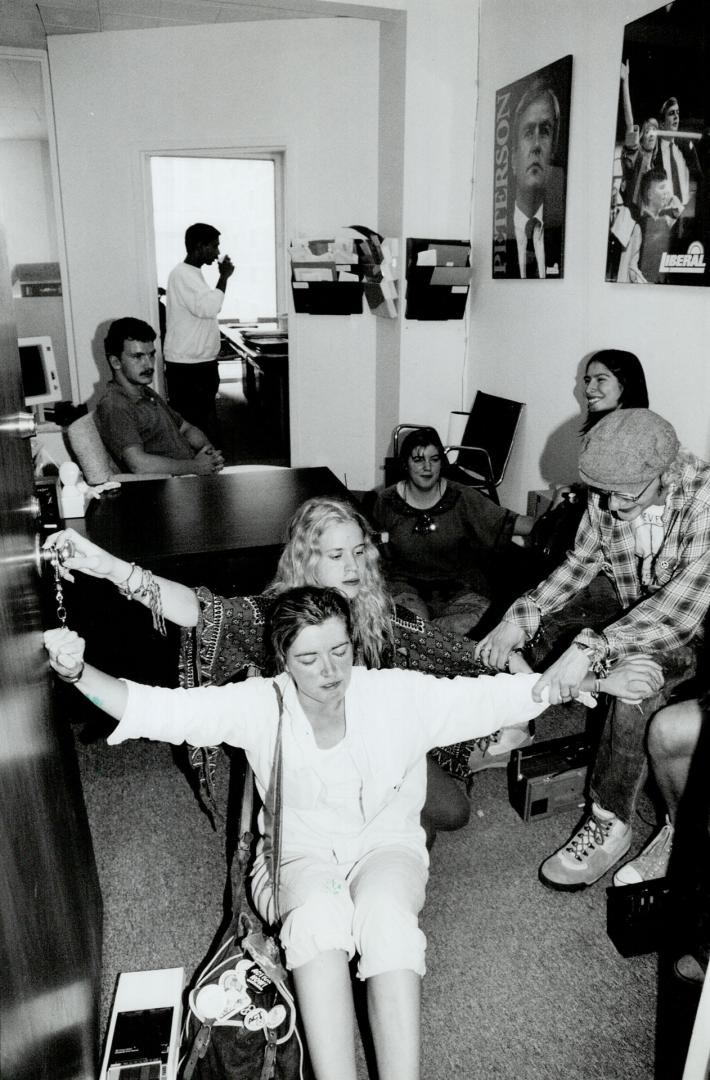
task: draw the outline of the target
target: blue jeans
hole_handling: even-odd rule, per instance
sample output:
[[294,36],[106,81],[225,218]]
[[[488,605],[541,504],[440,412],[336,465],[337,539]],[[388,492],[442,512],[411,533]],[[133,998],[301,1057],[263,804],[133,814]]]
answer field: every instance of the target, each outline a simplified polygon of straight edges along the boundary
[[589,786],[590,797],[601,807],[615,813],[623,822],[631,823],[637,800],[648,774],[646,743],[646,732],[652,716],[668,702],[677,686],[691,678],[695,674],[696,660],[695,650],[687,645],[666,658],[655,657],[664,667],[665,683],[659,692],[637,705],[630,705],[617,698],[610,699]]
[[[646,745],[646,733],[649,722],[656,711],[668,702],[677,686],[693,677],[696,666],[696,652],[692,646],[685,646],[668,655],[653,657],[663,666],[665,683],[660,692],[637,705],[629,705],[616,698],[610,699],[589,785],[589,795],[600,807],[613,812],[627,824],[632,819],[639,793],[645,782],[648,772]],[[536,669],[543,670],[567,647],[574,636],[585,626],[599,631],[623,615],[613,584],[601,573],[589,586],[574,597],[565,607],[544,619],[533,645],[531,661]]]

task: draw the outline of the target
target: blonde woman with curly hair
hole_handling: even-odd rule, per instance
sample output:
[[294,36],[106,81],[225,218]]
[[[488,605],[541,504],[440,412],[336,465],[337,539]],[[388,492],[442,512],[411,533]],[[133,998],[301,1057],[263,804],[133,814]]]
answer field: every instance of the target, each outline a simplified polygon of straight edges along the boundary
[[[394,649],[394,635],[393,620],[396,616],[393,603],[386,591],[379,564],[379,553],[373,541],[371,531],[364,517],[353,507],[336,498],[321,497],[307,500],[294,515],[289,526],[287,541],[279,561],[274,580],[265,595],[274,596],[290,588],[305,584],[322,585],[331,583],[330,579],[337,579],[337,585],[349,597],[353,620],[354,640],[358,662],[373,668],[393,665],[385,659]],[[352,540],[348,550],[355,553],[351,564],[347,559],[348,544],[340,547],[340,540]]]
[[[277,596],[291,588],[306,585],[335,587],[347,596],[351,604],[355,663],[371,668],[407,668],[442,676],[475,675],[486,669],[474,656],[475,643],[438,627],[395,605],[386,589],[379,565],[379,555],[367,521],[352,504],[335,498],[319,497],[307,500],[294,515],[273,582],[262,595],[224,598],[203,587],[193,589],[161,577],[154,580],[159,590],[164,618],[182,627],[181,678],[183,686],[223,685],[242,676],[244,672],[269,674],[274,667],[265,633],[268,616]],[[434,751],[428,760],[428,791],[422,819],[430,845],[438,829],[450,830],[464,826],[471,812],[467,797],[450,773],[465,779],[487,762],[488,738]],[[65,573],[76,570],[112,581],[123,593],[150,607],[150,595],[142,589],[143,571],[106,552],[70,529],[51,535],[46,545],[62,549],[69,541],[74,554],[64,560]],[[210,779],[219,749],[200,749],[193,756],[207,798],[211,797]],[[516,670],[531,670],[518,656]]]

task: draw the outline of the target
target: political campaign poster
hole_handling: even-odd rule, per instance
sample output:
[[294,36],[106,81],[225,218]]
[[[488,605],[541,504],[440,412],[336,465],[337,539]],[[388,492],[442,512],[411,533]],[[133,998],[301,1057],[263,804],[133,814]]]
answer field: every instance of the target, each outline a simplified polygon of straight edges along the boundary
[[708,195],[704,181],[708,166],[707,104],[705,70],[708,60],[705,51],[706,4],[668,4],[625,26],[620,68],[618,107],[614,145],[606,268],[606,281],[642,285],[707,285]]
[[561,279],[564,272],[565,205],[572,65],[571,54],[497,91],[495,103],[495,125],[492,275],[494,279]]

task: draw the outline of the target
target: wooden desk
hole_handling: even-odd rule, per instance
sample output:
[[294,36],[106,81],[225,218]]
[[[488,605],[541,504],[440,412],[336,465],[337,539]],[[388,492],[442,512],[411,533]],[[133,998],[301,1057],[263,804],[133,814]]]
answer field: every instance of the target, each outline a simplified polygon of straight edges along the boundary
[[[210,476],[189,476],[125,484],[114,495],[104,496],[89,506],[82,530],[89,539],[116,555],[176,578],[176,566],[182,571],[178,579],[198,583],[193,574],[205,567],[218,570],[225,560],[237,558],[243,562],[270,561],[272,573],[291,518],[303,501],[318,494],[350,498],[348,491],[327,467],[261,470]],[[252,578],[233,583],[245,592],[258,591]]]
[[[182,477],[125,484],[112,495],[106,495],[91,504],[84,519],[72,519],[66,523],[113,554],[189,586],[207,585],[221,595],[259,594],[273,577],[290,519],[303,501],[313,496],[328,495],[349,499],[348,491],[327,467]],[[114,674],[174,685],[176,680],[175,633],[166,643],[150,629],[150,615],[139,604],[129,604],[110,584],[77,574],[75,584],[65,589],[70,623],[101,653],[92,651],[93,662]],[[166,662],[170,667],[169,680],[165,676]]]
[[288,335],[286,331],[256,326],[250,327],[233,324],[221,324],[221,334],[233,345],[236,353],[245,363],[245,395],[249,404],[262,413],[263,422],[268,426],[279,450],[288,456],[290,447],[289,422],[288,353]]

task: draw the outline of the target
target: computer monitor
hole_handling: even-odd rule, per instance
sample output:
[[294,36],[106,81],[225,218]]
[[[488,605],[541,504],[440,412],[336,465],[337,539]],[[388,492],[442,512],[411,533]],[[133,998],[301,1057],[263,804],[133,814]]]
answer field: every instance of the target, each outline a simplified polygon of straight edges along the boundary
[[55,358],[50,336],[23,337],[18,340],[25,405],[30,406],[47,404],[61,400],[61,390],[57,374]]

